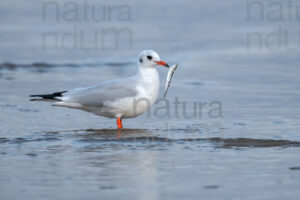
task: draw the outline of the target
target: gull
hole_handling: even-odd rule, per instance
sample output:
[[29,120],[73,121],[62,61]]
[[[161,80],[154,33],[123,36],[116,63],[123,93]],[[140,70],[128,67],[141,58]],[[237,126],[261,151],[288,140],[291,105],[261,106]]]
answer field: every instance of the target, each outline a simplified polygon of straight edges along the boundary
[[35,98],[30,101],[48,101],[52,102],[52,105],[77,109],[96,114],[96,115],[111,118],[116,118],[118,129],[123,129],[122,120],[124,118],[134,118],[148,111],[157,99],[159,91],[159,77],[156,66],[159,65],[169,68],[168,64],[160,59],[159,55],[154,50],[143,50],[138,56],[137,64],[138,68],[136,75],[126,78],[101,82],[93,86],[78,88],[67,91],[55,92],[56,93],[37,95],[29,95]]

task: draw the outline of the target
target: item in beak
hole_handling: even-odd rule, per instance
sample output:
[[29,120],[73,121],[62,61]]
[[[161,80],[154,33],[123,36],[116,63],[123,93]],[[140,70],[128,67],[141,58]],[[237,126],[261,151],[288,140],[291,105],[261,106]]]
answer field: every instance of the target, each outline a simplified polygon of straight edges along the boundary
[[165,89],[164,96],[162,97],[166,97],[167,92],[171,82],[172,77],[174,73],[177,68],[178,64],[176,64],[171,67],[170,68],[167,75]]

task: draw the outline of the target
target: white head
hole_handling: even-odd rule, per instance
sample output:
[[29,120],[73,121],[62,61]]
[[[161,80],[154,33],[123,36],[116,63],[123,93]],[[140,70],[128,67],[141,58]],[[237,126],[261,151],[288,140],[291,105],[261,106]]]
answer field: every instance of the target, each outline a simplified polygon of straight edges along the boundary
[[144,50],[139,54],[138,59],[138,64],[140,67],[147,68],[153,68],[158,65],[163,65],[161,66],[169,67],[169,65],[160,59],[159,55],[154,51],[152,50]]

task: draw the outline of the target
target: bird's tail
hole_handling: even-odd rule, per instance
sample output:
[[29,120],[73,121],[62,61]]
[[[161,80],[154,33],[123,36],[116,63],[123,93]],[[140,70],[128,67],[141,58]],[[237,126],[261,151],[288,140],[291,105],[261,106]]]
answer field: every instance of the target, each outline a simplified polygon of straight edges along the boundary
[[68,91],[63,91],[61,92],[57,92],[50,94],[34,95],[30,95],[30,97],[36,97],[32,99],[29,100],[32,101],[59,101],[61,100],[56,97],[62,97],[62,94]]

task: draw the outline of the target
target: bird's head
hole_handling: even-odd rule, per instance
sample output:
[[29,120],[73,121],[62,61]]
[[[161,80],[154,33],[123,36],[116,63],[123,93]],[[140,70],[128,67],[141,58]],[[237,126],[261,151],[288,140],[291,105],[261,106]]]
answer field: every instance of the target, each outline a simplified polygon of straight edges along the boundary
[[138,57],[138,63],[140,67],[147,68],[153,68],[158,65],[160,65],[169,68],[169,65],[165,62],[161,60],[159,56],[155,51],[151,50],[145,50],[141,52]]

